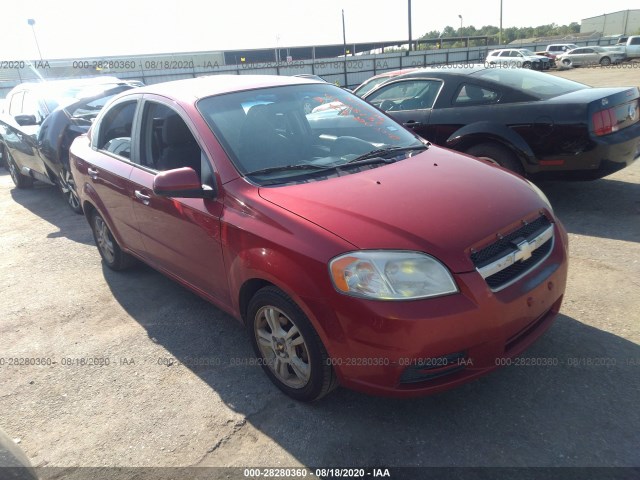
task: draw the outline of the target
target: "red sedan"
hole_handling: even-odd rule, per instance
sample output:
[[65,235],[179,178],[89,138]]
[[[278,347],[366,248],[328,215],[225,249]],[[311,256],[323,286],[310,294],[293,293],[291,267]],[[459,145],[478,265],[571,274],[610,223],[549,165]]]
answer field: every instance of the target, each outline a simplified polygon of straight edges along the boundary
[[[306,401],[318,399],[339,385],[371,393],[401,396],[425,395],[459,385],[505,364],[505,359],[518,355],[549,328],[561,306],[567,275],[567,236],[543,193],[530,182],[495,165],[429,144],[362,100],[338,87],[305,79],[264,76],[214,76],[154,85],[125,92],[104,108],[89,133],[76,139],[71,148],[71,166],[82,205],[105,265],[117,271],[138,259],[169,276],[245,323],[259,363],[275,385],[293,398]],[[351,109],[353,122],[309,122],[301,101],[309,90]]]

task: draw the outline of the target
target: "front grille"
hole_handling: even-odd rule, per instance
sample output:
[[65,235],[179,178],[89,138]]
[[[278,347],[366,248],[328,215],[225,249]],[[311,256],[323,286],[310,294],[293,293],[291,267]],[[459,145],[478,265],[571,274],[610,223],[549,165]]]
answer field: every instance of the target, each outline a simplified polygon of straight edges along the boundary
[[[553,245],[553,232],[549,219],[543,215],[535,220],[502,237],[497,241],[478,251],[472,251],[471,258],[475,267],[482,274],[490,288],[495,291],[505,287],[534,267],[550,253]],[[522,258],[518,244],[530,247],[532,243],[536,246],[535,250],[531,251],[529,258]],[[515,261],[510,261],[516,254],[521,257],[515,257]]]

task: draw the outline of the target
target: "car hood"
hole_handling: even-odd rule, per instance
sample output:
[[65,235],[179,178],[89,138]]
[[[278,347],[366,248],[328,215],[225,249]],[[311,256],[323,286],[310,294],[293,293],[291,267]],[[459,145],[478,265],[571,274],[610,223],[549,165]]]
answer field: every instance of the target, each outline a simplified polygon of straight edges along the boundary
[[474,269],[470,259],[470,249],[489,242],[499,233],[523,220],[535,218],[547,205],[524,179],[507,171],[462,154],[438,147],[432,146],[426,152],[396,163],[320,181],[277,187],[261,187],[258,192],[262,198],[300,216],[342,238],[358,249],[391,249],[421,251],[431,254],[442,261],[454,272],[466,272]]

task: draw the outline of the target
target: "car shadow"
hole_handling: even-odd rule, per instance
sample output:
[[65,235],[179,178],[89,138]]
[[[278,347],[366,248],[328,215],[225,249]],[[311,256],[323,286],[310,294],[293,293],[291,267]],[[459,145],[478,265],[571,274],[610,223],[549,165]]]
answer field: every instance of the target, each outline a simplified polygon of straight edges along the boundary
[[92,233],[84,216],[76,214],[70,210],[69,206],[57,187],[38,182],[34,182],[33,188],[24,189],[12,188],[10,193],[14,201],[59,229],[57,232],[48,233],[47,238],[54,238],[64,237],[76,242],[84,244],[93,244]]
[[577,182],[542,182],[538,184],[550,200],[555,212],[570,233],[635,242],[640,242],[640,184],[605,178],[593,181]]
[[[114,296],[131,317],[145,329],[149,337],[176,359],[208,359],[214,365],[204,366],[186,365],[231,409],[242,414],[247,421],[242,428],[257,431],[305,466],[629,466],[638,461],[640,411],[636,406],[640,388],[640,346],[613,334],[585,325],[577,319],[561,314],[549,331],[518,361],[477,381],[438,395],[408,400],[373,397],[339,388],[319,402],[306,404],[290,400],[271,384],[259,366],[249,366],[252,351],[244,329],[237,321],[149,267],[139,266],[126,273],[116,273],[103,266],[104,276]],[[201,466],[225,465],[224,448],[249,448],[241,444],[234,445],[233,436],[201,462]],[[246,465],[270,465],[269,449],[255,447]]]

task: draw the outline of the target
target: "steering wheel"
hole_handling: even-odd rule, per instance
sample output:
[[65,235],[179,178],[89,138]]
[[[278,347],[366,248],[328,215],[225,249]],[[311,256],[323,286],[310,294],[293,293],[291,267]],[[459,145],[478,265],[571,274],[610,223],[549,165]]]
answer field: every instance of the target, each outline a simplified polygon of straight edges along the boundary
[[387,100],[383,101],[380,105],[380,109],[386,112],[386,111],[390,111],[395,109],[396,105],[392,100]]

